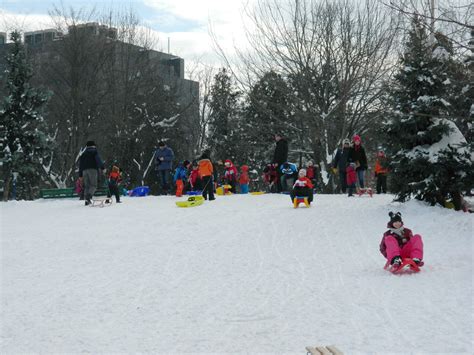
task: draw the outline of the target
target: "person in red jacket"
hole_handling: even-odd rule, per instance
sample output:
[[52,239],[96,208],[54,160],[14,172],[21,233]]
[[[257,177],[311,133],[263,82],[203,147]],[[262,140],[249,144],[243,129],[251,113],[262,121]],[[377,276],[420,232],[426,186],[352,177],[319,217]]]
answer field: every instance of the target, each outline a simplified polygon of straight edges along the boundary
[[293,189],[290,193],[291,201],[293,202],[295,197],[307,197],[310,204],[313,200],[313,190],[314,186],[311,181],[306,175],[307,172],[306,169],[300,169],[298,174],[298,178],[293,185]]
[[189,180],[190,189],[193,191],[201,191],[202,189],[201,179],[199,173],[199,166],[198,164],[195,160],[192,164],[192,169],[189,175],[188,182]]
[[235,193],[236,193],[237,178],[238,172],[236,168],[233,164],[231,160],[227,159],[224,164],[225,168],[224,181],[226,184],[231,186],[230,191],[230,192]]
[[308,161],[306,168],[306,177],[311,180],[314,186],[315,185],[316,175],[316,169],[312,161]]
[[400,266],[403,258],[410,258],[419,266],[423,266],[423,243],[422,238],[419,234],[414,235],[410,229],[404,227],[400,212],[395,213],[391,212],[389,214],[390,220],[386,226],[390,229],[384,233],[379,247],[382,254],[394,269]]
[[250,181],[248,172],[249,168],[247,165],[242,165],[241,168],[240,176],[239,177],[240,193],[243,194],[247,194],[249,191],[249,181]]
[[278,177],[275,165],[271,163],[270,163],[268,164],[267,164],[263,171],[263,179],[266,186],[267,184],[267,191],[272,193],[277,192],[277,183]]

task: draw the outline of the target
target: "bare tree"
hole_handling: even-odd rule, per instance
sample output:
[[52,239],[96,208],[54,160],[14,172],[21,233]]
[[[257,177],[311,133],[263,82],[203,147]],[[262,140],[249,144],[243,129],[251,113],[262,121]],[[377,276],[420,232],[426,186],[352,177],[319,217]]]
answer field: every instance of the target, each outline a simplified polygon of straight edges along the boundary
[[313,148],[316,160],[325,164],[339,140],[355,132],[362,133],[377,121],[377,113],[380,109],[380,98],[384,93],[383,82],[390,77],[395,60],[391,55],[391,49],[395,42],[399,25],[398,19],[376,0],[366,0],[362,2],[346,0],[330,1],[301,0],[282,3],[276,0],[259,0],[253,8],[248,8],[246,13],[251,23],[247,31],[247,37],[251,50],[246,52],[238,51],[239,58],[244,67],[237,70],[244,73],[240,83],[249,83],[272,70],[280,74],[292,84],[299,103],[298,114],[294,117],[300,122],[287,122],[300,127],[302,134],[297,137],[299,145]]
[[452,42],[463,52],[469,49],[469,44],[468,44],[470,33],[474,28],[474,2],[467,0],[380,0],[380,2],[397,13],[406,17],[409,21],[416,17],[425,18],[424,24],[426,28],[431,34],[433,42],[436,32],[441,30],[449,39]]
[[196,142],[195,153],[202,152],[206,145],[206,140],[210,118],[210,107],[209,102],[210,102],[213,79],[216,73],[216,68],[204,64],[201,60],[195,61],[195,65],[188,70],[188,75],[190,79],[199,82],[200,87],[199,108],[199,122],[198,129],[196,132],[197,136],[195,140]]

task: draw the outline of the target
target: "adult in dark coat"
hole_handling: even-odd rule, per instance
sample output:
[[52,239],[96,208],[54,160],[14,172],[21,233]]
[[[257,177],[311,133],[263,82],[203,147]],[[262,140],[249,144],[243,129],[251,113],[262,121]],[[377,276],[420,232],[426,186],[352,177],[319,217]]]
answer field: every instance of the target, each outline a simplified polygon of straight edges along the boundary
[[281,168],[284,163],[288,161],[288,141],[280,134],[278,133],[274,135],[276,145],[273,158],[273,162],[276,166],[275,167],[278,175],[277,186],[277,192],[282,192],[281,176],[282,176]]
[[364,181],[364,176],[368,166],[367,163],[367,159],[365,151],[361,144],[361,139],[359,135],[354,135],[353,140],[353,145],[349,153],[349,157],[350,161],[356,163],[356,170],[360,188],[365,188]]
[[94,194],[97,188],[98,180],[98,173],[99,169],[105,172],[104,164],[100,157],[98,152],[94,141],[88,141],[86,144],[86,148],[83,152],[80,157],[79,164],[79,177],[81,181],[84,188],[85,205],[89,205]]
[[347,138],[343,140],[342,148],[338,148],[335,156],[333,162],[333,168],[337,169],[339,174],[340,182],[340,189],[343,194],[345,194],[347,189],[346,174],[346,169],[349,162],[350,145],[350,141]]
[[166,195],[170,187],[169,183],[171,178],[172,163],[174,156],[173,150],[166,145],[163,141],[161,141],[158,148],[155,152],[155,163],[159,181],[160,181],[161,189],[160,193]]

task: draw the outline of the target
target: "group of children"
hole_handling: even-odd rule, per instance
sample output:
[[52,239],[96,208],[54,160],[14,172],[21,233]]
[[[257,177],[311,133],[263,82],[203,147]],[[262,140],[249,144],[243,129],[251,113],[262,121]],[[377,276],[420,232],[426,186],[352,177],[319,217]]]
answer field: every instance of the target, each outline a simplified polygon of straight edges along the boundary
[[[179,164],[175,172],[173,180],[176,186],[176,196],[179,197],[183,195],[184,191],[203,191],[203,195],[205,199],[214,200],[215,182],[218,178],[217,173],[207,153],[204,153],[198,161],[190,162],[186,160]],[[221,180],[222,184],[230,186],[228,190],[233,193],[239,192],[245,194],[249,192],[249,169],[247,165],[242,165],[239,172],[231,160],[228,159],[223,162],[224,170]]]
[[[349,197],[353,196],[358,181],[360,189],[365,189],[365,172],[368,168],[366,153],[362,145],[360,136],[354,135],[352,142],[347,138],[342,141],[342,147],[337,149],[333,162],[332,170],[335,174],[339,173],[339,186],[342,193],[348,192]],[[387,192],[387,175],[389,171],[388,166],[388,162],[384,153],[381,149],[377,154],[375,164],[374,175],[376,179],[376,190],[378,194]]]
[[[295,164],[288,162],[286,162],[279,167],[277,163],[268,163],[263,170],[263,181],[267,187],[267,191],[272,193],[288,191],[291,192],[291,189],[299,176],[299,172]],[[313,185],[315,185],[316,173],[316,169],[312,161],[308,161],[304,169],[305,175]]]

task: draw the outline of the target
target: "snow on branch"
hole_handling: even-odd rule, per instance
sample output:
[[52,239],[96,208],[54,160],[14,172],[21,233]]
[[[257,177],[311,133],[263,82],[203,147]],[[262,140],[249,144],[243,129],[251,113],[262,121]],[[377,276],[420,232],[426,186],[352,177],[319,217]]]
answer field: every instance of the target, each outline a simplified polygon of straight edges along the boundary
[[163,120],[158,122],[152,123],[151,124],[152,127],[159,127],[166,128],[173,127],[176,123],[177,122],[180,115],[181,114],[177,114],[167,119],[163,119]]
[[443,136],[441,140],[431,145],[417,146],[405,155],[409,157],[414,158],[421,156],[426,157],[429,162],[433,163],[437,162],[441,152],[446,149],[450,146],[457,149],[461,153],[470,153],[469,148],[460,146],[463,144],[466,144],[466,140],[458,128],[455,123],[447,119],[434,119],[433,126],[443,124],[447,125],[449,129],[448,133]]

